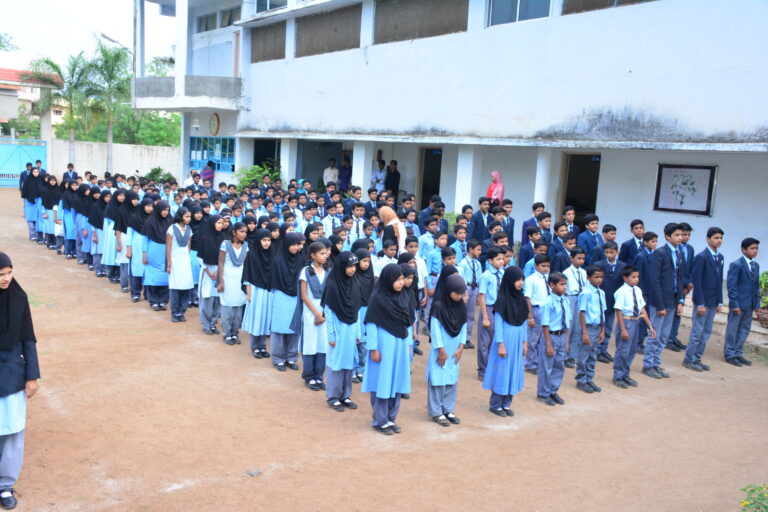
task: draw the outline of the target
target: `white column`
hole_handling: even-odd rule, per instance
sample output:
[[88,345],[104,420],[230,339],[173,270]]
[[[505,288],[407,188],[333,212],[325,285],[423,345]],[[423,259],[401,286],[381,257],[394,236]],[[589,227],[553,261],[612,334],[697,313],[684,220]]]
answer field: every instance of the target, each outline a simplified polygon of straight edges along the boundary
[[187,72],[188,63],[189,29],[189,0],[176,0],[176,7],[175,11],[176,23],[175,71],[175,96],[185,96],[185,80]]
[[375,157],[374,143],[366,141],[355,141],[353,146],[352,179],[352,184],[362,187],[363,193],[363,197],[367,197],[367,190],[370,186],[373,165],[373,161]]
[[286,33],[285,56],[285,60],[293,59],[296,54],[296,22],[295,18],[291,18],[286,21]]
[[285,139],[281,139],[280,154],[281,177],[285,187],[290,179],[297,177],[298,159],[298,139]]
[[[53,132],[51,123],[52,115],[51,110],[49,109],[40,116],[40,139],[45,140],[46,142],[46,156],[43,163],[44,167],[52,174],[65,171],[62,169],[52,169],[53,147]],[[50,95],[51,91],[48,89],[40,89],[41,99],[44,99],[44,96]]]
[[254,165],[254,138],[240,137],[236,139],[235,160],[235,172],[239,172],[242,168],[249,168]]
[[469,32],[477,30],[481,30],[485,28],[487,23],[488,15],[487,9],[490,2],[483,0],[469,0],[468,7],[467,31]]
[[473,185],[476,176],[482,175],[482,158],[475,146],[467,145],[460,145],[458,148],[456,180],[454,196],[454,210],[459,211],[462,206],[466,204],[474,205],[477,199],[478,195],[473,193]]
[[374,21],[375,9],[374,0],[364,0],[362,5],[361,18],[360,47],[363,48],[373,45],[374,39]]
[[145,9],[144,0],[135,0],[134,21],[134,77],[140,78],[145,76]]
[[534,196],[534,202],[543,202],[546,206],[549,198],[551,175],[552,148],[538,148],[535,179]]
[[257,14],[256,9],[256,0],[243,0],[241,4],[241,20],[247,20],[251,18],[256,14]]
[[550,14],[549,12],[550,17],[562,16],[563,0],[551,0],[550,7]]
[[182,113],[181,122],[181,139],[179,147],[180,155],[180,168],[175,170],[166,170],[176,175],[177,180],[180,186],[188,176],[189,171],[190,141],[189,142],[192,122],[192,117],[196,114],[192,113]]

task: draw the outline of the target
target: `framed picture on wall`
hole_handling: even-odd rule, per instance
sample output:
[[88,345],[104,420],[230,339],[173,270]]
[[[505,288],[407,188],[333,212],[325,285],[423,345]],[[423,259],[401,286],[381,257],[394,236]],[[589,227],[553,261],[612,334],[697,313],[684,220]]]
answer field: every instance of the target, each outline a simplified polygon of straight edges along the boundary
[[656,187],[654,206],[654,210],[699,215],[711,216],[713,212],[713,197],[716,179],[717,166],[684,165],[674,164],[659,164]]

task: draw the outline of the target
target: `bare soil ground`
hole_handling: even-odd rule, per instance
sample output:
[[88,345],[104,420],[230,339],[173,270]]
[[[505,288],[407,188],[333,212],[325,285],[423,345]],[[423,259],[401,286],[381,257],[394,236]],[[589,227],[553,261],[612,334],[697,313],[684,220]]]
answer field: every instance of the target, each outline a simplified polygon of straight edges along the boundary
[[422,356],[414,359],[412,399],[403,402],[399,419],[404,433],[386,438],[372,431],[367,396],[355,391],[360,410],[337,413],[327,407],[322,394],[305,389],[297,372],[277,373],[268,362],[251,358],[246,344],[231,347],[201,332],[193,309],[186,324],[171,324],[168,312],[152,312],[144,301],[135,305],[114,285],[96,278],[83,267],[26,240],[20,200],[14,190],[0,192],[0,248],[14,259],[16,277],[32,298],[43,377],[39,394],[29,404],[25,468],[17,487],[22,511],[145,511],[348,510],[699,511],[736,511],[744,484],[768,482],[768,367],[762,360],[750,368],[735,368],[722,362],[722,339],[712,338],[705,356],[713,371],[697,374],[681,367],[682,354],[665,351],[664,360],[672,379],[657,381],[639,375],[639,359],[633,365],[639,388],[623,390],[610,385],[610,366],[598,362],[597,382],[604,390],[589,396],[575,389],[573,370],[568,370],[561,394],[568,404],[554,408],[535,402],[535,380],[528,379],[525,391],[512,403],[517,415],[509,420],[488,413],[488,395],[475,377],[475,351],[465,351],[457,411],[463,424],[445,429],[428,420]]

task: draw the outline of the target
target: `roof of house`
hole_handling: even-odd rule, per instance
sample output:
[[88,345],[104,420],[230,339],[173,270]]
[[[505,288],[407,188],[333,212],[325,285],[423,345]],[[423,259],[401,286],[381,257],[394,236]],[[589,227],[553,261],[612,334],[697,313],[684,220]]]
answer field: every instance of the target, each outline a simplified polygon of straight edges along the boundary
[[0,68],[0,84],[22,86],[28,86],[42,88],[48,88],[53,89],[54,87],[48,84],[46,84],[36,79],[29,77],[30,71],[26,70],[18,70],[7,68]]

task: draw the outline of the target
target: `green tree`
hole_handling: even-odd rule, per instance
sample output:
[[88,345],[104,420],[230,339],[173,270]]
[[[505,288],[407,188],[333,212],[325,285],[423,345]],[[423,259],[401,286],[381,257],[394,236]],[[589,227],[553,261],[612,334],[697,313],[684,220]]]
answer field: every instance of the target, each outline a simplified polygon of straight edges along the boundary
[[90,113],[90,103],[87,98],[90,85],[90,76],[91,66],[81,51],[78,55],[70,56],[65,66],[61,66],[50,58],[37,59],[30,64],[30,70],[24,77],[28,79],[34,79],[56,88],[50,93],[41,94],[41,99],[35,106],[34,113],[39,115],[47,113],[55,105],[61,105],[67,107],[63,118],[63,126],[68,133],[69,147],[69,161],[75,162],[75,136],[76,120],[78,115],[88,120]]
[[131,78],[129,53],[125,48],[108,46],[98,40],[95,58],[91,61],[92,83],[91,97],[94,103],[103,114],[107,124],[107,159],[105,168],[108,172],[113,172],[113,131],[116,112],[121,103],[126,103],[130,98],[130,82]]
[[40,139],[40,119],[30,119],[26,108],[21,104],[18,109],[18,117],[9,121],[8,124],[8,128],[14,128],[17,138],[22,139]]
[[168,57],[153,57],[147,65],[146,71],[148,76],[155,77],[165,77],[170,76],[174,69],[175,63],[174,57],[170,56]]
[[0,51],[13,51],[19,48],[13,43],[10,35],[6,33],[0,33]]

